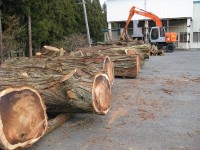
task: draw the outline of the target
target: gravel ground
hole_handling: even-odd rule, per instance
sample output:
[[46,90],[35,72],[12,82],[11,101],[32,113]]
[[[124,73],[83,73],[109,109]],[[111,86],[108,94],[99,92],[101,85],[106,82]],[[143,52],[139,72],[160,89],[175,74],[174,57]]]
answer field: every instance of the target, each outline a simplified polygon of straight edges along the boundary
[[200,150],[200,50],[186,51],[182,51],[178,50],[173,53],[166,53],[165,56],[153,56],[145,62],[137,79],[115,79],[112,94],[112,107],[108,115],[104,116],[99,116],[92,114],[79,114],[61,127],[57,129],[43,138],[28,150],[113,150]]

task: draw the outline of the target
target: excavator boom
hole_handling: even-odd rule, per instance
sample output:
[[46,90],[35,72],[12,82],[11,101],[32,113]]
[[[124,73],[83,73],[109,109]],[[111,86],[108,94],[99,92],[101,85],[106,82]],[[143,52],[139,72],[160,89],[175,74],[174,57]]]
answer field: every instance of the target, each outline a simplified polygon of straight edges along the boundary
[[135,6],[133,6],[130,10],[129,16],[126,22],[126,24],[123,30],[122,35],[123,40],[124,38],[124,37],[126,30],[127,29],[130,22],[132,18],[135,13],[149,18],[153,20],[156,24],[156,26],[161,27],[162,27],[162,23],[158,16],[156,16],[156,15],[141,9],[138,9],[137,7],[137,11]]

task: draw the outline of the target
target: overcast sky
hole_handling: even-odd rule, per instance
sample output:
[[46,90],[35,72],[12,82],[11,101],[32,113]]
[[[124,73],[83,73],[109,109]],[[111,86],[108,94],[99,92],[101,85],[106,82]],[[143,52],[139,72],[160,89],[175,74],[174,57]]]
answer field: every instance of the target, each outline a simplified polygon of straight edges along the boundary
[[103,5],[103,3],[107,0],[100,0],[101,5]]
[[[103,5],[103,3],[107,0],[100,0],[101,5]],[[192,0],[195,1],[200,1],[200,0]]]

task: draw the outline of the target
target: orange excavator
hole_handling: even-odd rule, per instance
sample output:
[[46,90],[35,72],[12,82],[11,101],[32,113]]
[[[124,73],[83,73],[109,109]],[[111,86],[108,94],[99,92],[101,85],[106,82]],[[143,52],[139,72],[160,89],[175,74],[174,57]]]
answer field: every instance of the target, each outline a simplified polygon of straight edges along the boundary
[[166,33],[165,29],[162,25],[162,23],[159,17],[152,13],[135,7],[134,5],[130,10],[130,13],[127,21],[122,33],[122,37],[123,39],[129,24],[134,14],[142,15],[143,16],[147,17],[151,19],[156,23],[156,27],[152,27],[150,31],[149,38],[149,40],[150,44],[155,45],[160,49],[164,46],[166,46],[166,51],[169,52],[173,52],[175,47],[175,43],[177,38],[177,34],[174,32]]

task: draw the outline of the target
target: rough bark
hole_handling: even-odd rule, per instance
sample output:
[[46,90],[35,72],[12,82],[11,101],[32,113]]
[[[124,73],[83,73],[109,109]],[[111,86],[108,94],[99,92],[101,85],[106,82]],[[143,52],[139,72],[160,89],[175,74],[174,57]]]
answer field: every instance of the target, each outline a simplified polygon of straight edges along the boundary
[[34,89],[31,87],[25,86],[21,86],[23,87],[10,87],[0,91],[0,147],[3,149],[11,149],[9,150],[20,148],[25,148],[30,146],[41,138],[45,133],[46,132],[48,123],[47,124],[46,108],[39,93]]
[[[94,87],[93,84],[97,82],[95,76],[100,70],[94,65],[87,65],[84,63],[75,64],[71,63],[67,63],[64,58],[54,59],[27,59],[17,59],[18,61],[9,60],[1,69],[0,74],[2,78],[0,80],[0,87],[8,87],[14,84],[17,85],[24,85],[26,84],[31,85],[40,91],[44,99],[44,101],[47,106],[47,112],[54,112],[58,113],[63,112],[95,112],[99,114],[104,114],[108,112],[110,105],[110,96],[111,94],[110,81],[107,75],[103,73],[97,75],[102,76],[99,80],[107,86],[104,88],[105,92],[109,91],[108,93],[108,97],[105,97],[105,102],[107,106],[100,110],[95,110],[92,104],[95,100],[92,96],[92,91]],[[75,68],[82,68],[80,69],[73,69]],[[34,60],[39,60],[35,62]]]
[[114,76],[121,77],[128,77],[133,78],[137,77],[138,73],[140,69],[140,63],[137,54],[131,54],[127,53],[126,49],[122,48],[123,49],[119,48],[114,49],[114,47],[111,51],[110,49],[104,50],[106,49],[100,50],[93,50],[93,51],[89,49],[83,49],[76,52],[76,54],[72,53],[71,55],[75,56],[74,55],[78,57],[78,54],[80,57],[80,55],[84,57],[89,57],[102,56],[109,55],[109,56],[113,63],[114,67]]
[[49,75],[54,74],[64,75],[69,73],[72,70],[78,68],[82,70],[88,74],[89,76],[93,76],[99,73],[100,72],[106,73],[108,75],[111,85],[113,84],[114,80],[114,75],[113,64],[109,57],[110,56],[97,56],[93,57],[89,56],[81,57],[73,57],[65,55],[61,57],[49,58],[41,58],[35,57],[37,58],[16,58],[8,59],[4,65],[2,67],[4,68],[8,68],[21,69],[21,73],[22,71],[27,72],[24,74],[30,74],[32,71],[32,74],[36,74],[35,71],[38,74],[45,71],[45,73]]

